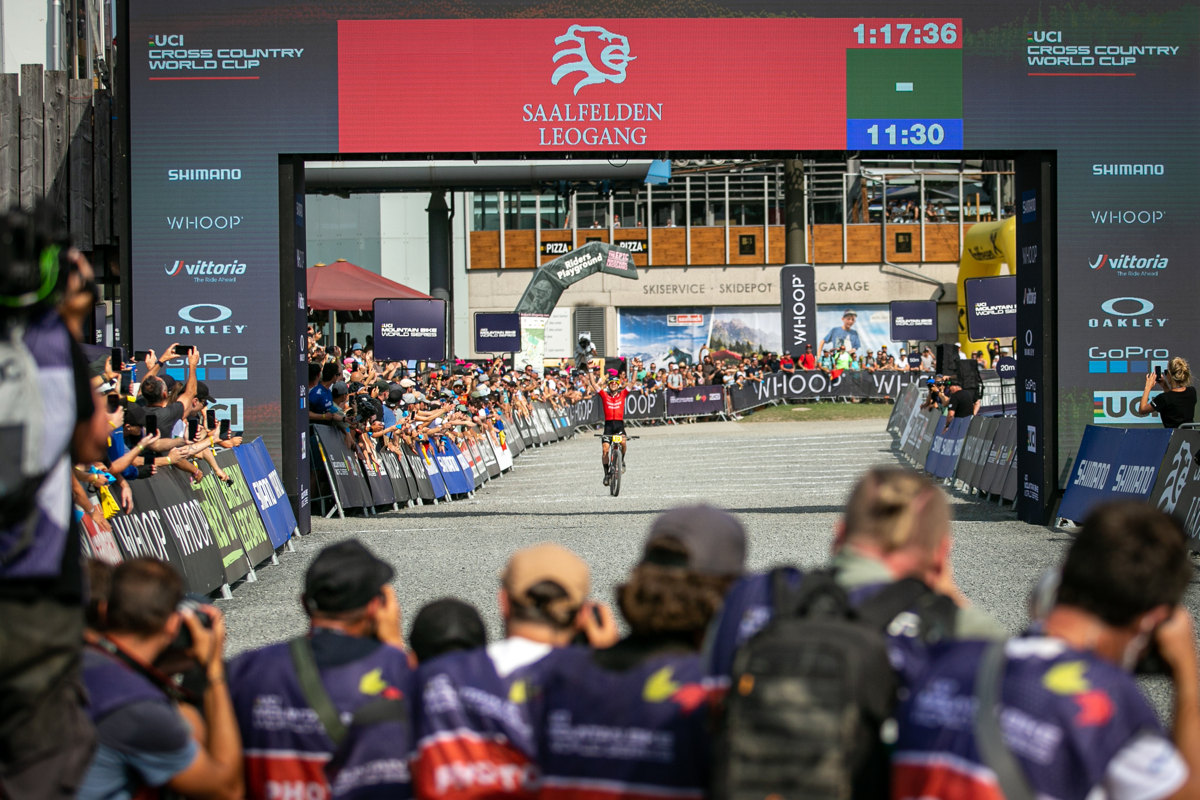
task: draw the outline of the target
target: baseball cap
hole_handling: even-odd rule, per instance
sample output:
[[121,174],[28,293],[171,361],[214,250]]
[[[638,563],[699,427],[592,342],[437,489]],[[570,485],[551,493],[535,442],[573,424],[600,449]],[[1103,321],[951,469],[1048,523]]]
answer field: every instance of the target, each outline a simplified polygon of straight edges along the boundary
[[653,523],[644,548],[642,562],[679,567],[698,573],[717,576],[739,575],[744,571],[746,552],[746,534],[742,525],[731,513],[702,504],[675,508],[660,515]]
[[358,539],[350,539],[324,548],[311,563],[306,574],[303,601],[308,611],[333,613],[360,609],[381,592],[382,587],[390,582],[394,575],[393,567],[373,555]]
[[206,403],[211,400],[211,393],[206,383],[202,381],[198,381],[197,383],[196,396],[195,394],[196,399]]
[[469,650],[484,646],[487,642],[486,630],[478,610],[470,604],[458,599],[446,597],[429,603],[422,607],[415,617],[409,636],[409,643],[419,662],[424,662],[444,653],[459,650]]
[[405,388],[413,388],[416,384],[412,379],[406,378],[402,378],[399,383],[400,387]]
[[536,584],[546,581],[553,582],[563,589],[567,597],[555,603],[566,608],[579,608],[590,593],[590,571],[585,562],[577,555],[561,545],[547,542],[519,550],[511,556],[501,576],[501,581],[511,601],[521,605],[528,605],[531,601],[527,593]]
[[842,316],[844,318],[850,316],[856,317],[857,313],[852,309],[846,309]]
[[404,392],[403,388],[396,387],[389,390],[387,398],[387,403],[393,406],[403,402]]
[[408,404],[412,404],[418,402],[418,399],[415,393],[407,392],[402,395],[401,399],[404,403]]

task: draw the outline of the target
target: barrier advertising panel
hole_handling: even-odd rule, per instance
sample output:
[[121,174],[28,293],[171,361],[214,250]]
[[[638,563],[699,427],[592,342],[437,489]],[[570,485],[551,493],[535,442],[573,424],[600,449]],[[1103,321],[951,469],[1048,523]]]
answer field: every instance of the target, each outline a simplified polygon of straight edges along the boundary
[[232,584],[246,575],[251,568],[240,538],[233,527],[228,510],[217,487],[218,480],[207,463],[200,463],[199,467],[203,478],[197,484],[180,471],[170,470],[167,474],[181,493],[194,499],[216,543],[225,578],[225,583]]
[[297,528],[296,520],[280,478],[260,437],[233,449],[255,502],[273,548],[277,549],[285,544]]
[[1183,523],[1189,537],[1191,550],[1200,549],[1200,431],[1176,429],[1172,435],[1149,501],[1165,512],[1173,515]]
[[[310,429],[320,450],[320,456],[329,469],[340,504],[344,508],[364,508],[372,505],[367,486],[357,459],[347,450],[341,433],[334,427],[322,425],[311,425]],[[319,466],[318,473],[322,471]]]
[[[187,478],[178,470],[171,468],[147,480],[153,499],[149,506],[153,508],[167,534],[175,543],[179,559],[175,564],[180,567],[189,591],[205,594],[211,593],[225,583],[225,571],[222,564],[223,555],[219,550],[200,504],[186,487]],[[241,550],[240,543],[229,542],[229,549]],[[144,482],[135,480],[134,485]]]
[[1147,499],[1154,486],[1158,470],[1171,439],[1172,431],[1167,429],[1122,429],[1088,425],[1085,431],[1057,517],[1078,522],[1098,503],[1114,499]]
[[777,401],[843,397],[858,397],[871,399],[896,398],[904,387],[920,379],[920,373],[892,372],[843,372],[836,377],[821,371],[798,371],[794,373],[781,372],[765,375],[761,382],[730,389],[734,410],[741,411]]
[[948,429],[944,423],[936,426],[934,438],[924,465],[925,471],[939,478],[946,478],[952,475],[959,459],[968,429],[972,421],[970,417],[951,419]]
[[407,444],[402,444],[401,449],[405,456],[405,460],[417,485],[419,498],[424,501],[432,501],[437,497],[432,482],[429,477],[424,460],[414,449]]
[[215,461],[232,480],[228,483],[217,481],[220,494],[228,510],[230,522],[241,540],[252,568],[273,557],[274,550],[251,493],[247,479],[233,450],[221,450],[215,454]]
[[669,417],[697,416],[721,413],[725,410],[724,401],[724,387],[720,385],[701,385],[693,387],[689,387],[679,391],[669,389],[665,391],[666,407],[665,414]]
[[955,479],[962,482],[968,489],[978,488],[978,481],[982,474],[983,465],[991,448],[999,420],[993,417],[982,417],[977,415],[971,418],[968,432],[955,473]]

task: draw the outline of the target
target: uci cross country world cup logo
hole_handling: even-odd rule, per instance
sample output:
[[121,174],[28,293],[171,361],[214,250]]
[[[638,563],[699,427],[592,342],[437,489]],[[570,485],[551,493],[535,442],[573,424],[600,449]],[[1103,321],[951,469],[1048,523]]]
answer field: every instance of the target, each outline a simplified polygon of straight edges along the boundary
[[619,84],[625,82],[627,63],[637,58],[630,55],[628,37],[613,33],[602,27],[572,24],[563,35],[556,37],[555,44],[563,46],[553,55],[553,61],[559,65],[552,74],[551,83],[557,86],[561,80],[575,73],[583,73],[574,87],[573,94],[577,94],[583,86],[608,82]]

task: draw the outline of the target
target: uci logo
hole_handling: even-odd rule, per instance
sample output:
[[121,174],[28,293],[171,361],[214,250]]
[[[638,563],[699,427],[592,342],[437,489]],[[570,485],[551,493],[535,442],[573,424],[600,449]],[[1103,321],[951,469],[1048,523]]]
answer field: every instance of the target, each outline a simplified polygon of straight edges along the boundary
[[574,87],[573,94],[577,94],[582,87],[607,82],[618,84],[625,82],[627,63],[637,58],[630,55],[628,37],[610,32],[603,27],[572,24],[564,35],[556,37],[555,44],[564,46],[552,56],[555,63],[565,59],[553,72],[551,82],[557,86],[564,77],[580,71],[583,75]]
[[214,304],[200,303],[190,305],[179,309],[178,314],[179,318],[190,323],[204,324],[220,322],[228,319],[232,316],[232,312],[229,308],[222,305]]

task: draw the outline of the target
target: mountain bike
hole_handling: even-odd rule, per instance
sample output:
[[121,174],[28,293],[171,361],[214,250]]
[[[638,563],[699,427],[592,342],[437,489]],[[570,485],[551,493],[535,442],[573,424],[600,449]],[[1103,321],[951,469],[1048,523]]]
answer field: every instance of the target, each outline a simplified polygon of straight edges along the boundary
[[611,495],[615,497],[619,495],[622,474],[624,470],[624,455],[620,446],[626,439],[635,439],[639,437],[622,434],[607,435],[595,434],[605,442],[609,443],[609,459],[606,472],[607,484]]

